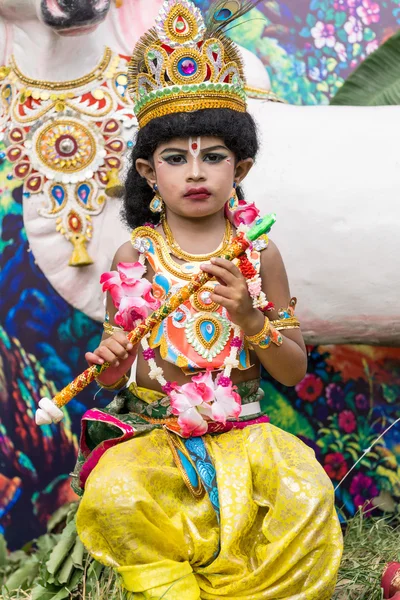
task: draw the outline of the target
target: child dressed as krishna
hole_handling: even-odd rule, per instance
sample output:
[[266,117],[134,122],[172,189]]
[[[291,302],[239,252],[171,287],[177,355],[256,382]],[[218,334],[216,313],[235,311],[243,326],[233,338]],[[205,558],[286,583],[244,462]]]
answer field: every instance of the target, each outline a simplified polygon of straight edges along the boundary
[[[258,147],[255,123],[246,110],[243,69],[236,47],[225,37],[224,28],[252,6],[233,1],[215,6],[205,19],[189,0],[168,0],[163,6],[153,28],[137,44],[130,65],[130,90],[140,126],[127,179],[123,214],[132,231],[132,240],[117,251],[111,271],[102,276],[103,291],[107,292],[107,313],[101,346],[85,355],[90,365],[111,364],[97,379],[100,386],[118,392],[106,410],[88,410],[83,419],[82,446],[73,484],[82,496],[76,519],[78,534],[91,556],[120,573],[124,586],[134,599],[195,600],[237,599],[258,600],[329,600],[333,594],[342,551],[342,537],[335,510],[332,484],[310,449],[292,435],[275,427],[266,416],[267,401],[259,387],[261,365],[279,382],[293,387],[306,373],[306,353],[281,257],[274,244],[264,234],[234,263],[221,257],[238,231],[246,231],[259,214],[255,206],[245,201],[240,185],[252,166]],[[156,327],[140,344],[131,345],[126,334],[202,269],[214,277]],[[135,382],[128,384],[131,367],[136,366]]]

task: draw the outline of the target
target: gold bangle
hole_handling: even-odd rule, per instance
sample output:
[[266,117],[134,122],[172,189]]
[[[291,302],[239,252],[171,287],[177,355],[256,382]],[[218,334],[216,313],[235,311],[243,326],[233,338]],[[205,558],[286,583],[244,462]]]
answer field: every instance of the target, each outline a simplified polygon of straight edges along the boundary
[[300,328],[300,323],[298,319],[294,317],[290,317],[283,319],[279,319],[271,321],[271,325],[276,329],[278,330],[289,329]]
[[124,387],[125,387],[129,380],[129,377],[125,374],[119,378],[115,383],[108,385],[103,384],[97,377],[96,381],[99,386],[104,389],[112,391],[120,389]]
[[266,315],[263,327],[260,332],[252,336],[246,336],[247,341],[249,342],[251,346],[257,345],[262,349],[267,349],[273,343],[278,346],[281,346],[283,342],[283,338],[279,332],[273,327],[270,321]]
[[266,315],[264,321],[264,323],[262,329],[256,334],[249,336],[248,334],[246,337],[247,341],[251,343],[252,344],[259,345],[259,343],[269,336],[270,328],[270,323],[269,319]]
[[103,328],[106,334],[107,333],[108,335],[112,335],[117,331],[125,331],[121,328],[116,326],[111,325],[109,322],[105,321],[104,323],[103,321]]

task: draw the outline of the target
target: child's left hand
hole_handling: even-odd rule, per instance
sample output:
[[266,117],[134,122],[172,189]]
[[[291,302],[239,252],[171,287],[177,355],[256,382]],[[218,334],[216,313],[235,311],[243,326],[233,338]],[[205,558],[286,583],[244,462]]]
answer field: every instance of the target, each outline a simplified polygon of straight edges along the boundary
[[255,329],[258,331],[262,326],[263,318],[259,310],[253,307],[252,299],[249,293],[246,280],[236,265],[224,258],[212,258],[209,263],[205,263],[200,266],[202,270],[212,275],[217,279],[218,283],[210,297],[212,301],[217,303],[226,308],[229,313],[232,322],[239,326],[246,333],[251,334],[250,332]]

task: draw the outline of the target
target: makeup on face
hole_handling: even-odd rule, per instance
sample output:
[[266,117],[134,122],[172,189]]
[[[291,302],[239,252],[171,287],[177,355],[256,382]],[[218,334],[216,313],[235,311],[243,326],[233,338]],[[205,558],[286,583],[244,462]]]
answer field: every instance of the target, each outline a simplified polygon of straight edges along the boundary
[[[160,173],[160,183],[168,198],[169,192],[173,195],[190,201],[197,202],[204,202],[215,196],[219,199],[221,187],[226,187],[226,181],[232,177],[232,164],[234,160],[232,154],[219,138],[211,136],[197,136],[184,139],[177,138],[170,141],[170,145],[164,143],[155,157],[156,169],[163,165],[163,169]],[[180,194],[176,186],[181,187]],[[230,195],[228,190],[225,195]],[[182,190],[181,184],[185,185]],[[182,179],[179,177],[182,172]]]
[[[160,159],[171,164],[179,165],[186,163],[188,152],[197,161],[201,153],[203,156],[202,161],[216,164],[225,159],[231,164],[232,159],[223,154],[219,155],[218,152],[224,153],[229,153],[229,149],[220,144],[215,145],[204,148],[201,148],[201,138],[197,138],[194,142],[192,138],[190,138],[188,151],[186,148],[168,147],[162,150],[157,161],[159,163]],[[209,155],[215,156],[219,160],[206,160]],[[185,160],[178,160],[172,161],[172,159],[177,159],[182,158]]]

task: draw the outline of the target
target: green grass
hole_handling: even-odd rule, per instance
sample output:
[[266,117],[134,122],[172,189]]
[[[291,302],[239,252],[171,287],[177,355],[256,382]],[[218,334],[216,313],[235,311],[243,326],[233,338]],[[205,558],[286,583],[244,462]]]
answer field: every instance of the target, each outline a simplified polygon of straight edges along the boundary
[[[392,561],[400,561],[400,520],[398,516],[366,518],[361,513],[348,522],[345,533],[345,550],[339,574],[337,587],[332,600],[383,600],[383,592],[380,586],[380,582],[383,569],[386,563]],[[86,580],[85,576],[80,591],[68,597],[75,600],[128,600],[127,596],[120,587],[117,576],[110,570],[106,570],[94,586],[92,579],[88,590],[86,586]],[[23,591],[8,593],[3,587],[0,600],[46,600],[46,596],[34,597],[27,591]]]
[[392,561],[400,561],[400,518],[396,516],[365,519],[361,513],[348,523],[345,535],[345,548],[336,590],[332,600],[382,600],[384,596],[380,584],[382,574],[385,564]]

